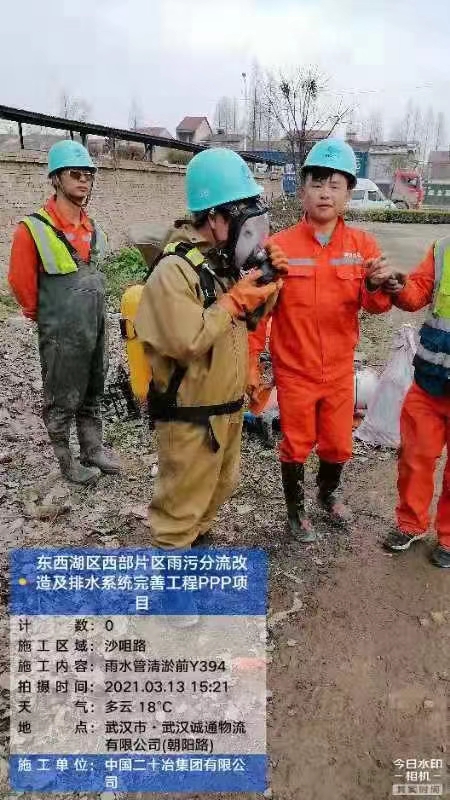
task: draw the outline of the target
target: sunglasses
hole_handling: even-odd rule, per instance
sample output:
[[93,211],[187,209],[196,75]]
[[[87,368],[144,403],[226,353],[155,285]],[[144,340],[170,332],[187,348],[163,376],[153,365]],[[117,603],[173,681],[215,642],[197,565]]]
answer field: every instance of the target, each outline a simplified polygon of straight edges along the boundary
[[94,180],[94,172],[86,170],[70,169],[68,171],[69,175],[73,180],[80,181],[82,178],[91,184]]

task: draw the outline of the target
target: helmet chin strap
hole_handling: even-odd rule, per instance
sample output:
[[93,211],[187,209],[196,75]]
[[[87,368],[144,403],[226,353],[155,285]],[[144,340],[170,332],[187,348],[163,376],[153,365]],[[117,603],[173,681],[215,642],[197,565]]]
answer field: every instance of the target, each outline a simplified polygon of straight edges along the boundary
[[55,175],[56,185],[55,189],[59,190],[68,201],[79,208],[83,208],[87,206],[90,200],[92,192],[93,184],[92,182],[91,187],[86,197],[83,199],[76,198],[71,195],[65,191],[63,187],[62,182],[59,175]]

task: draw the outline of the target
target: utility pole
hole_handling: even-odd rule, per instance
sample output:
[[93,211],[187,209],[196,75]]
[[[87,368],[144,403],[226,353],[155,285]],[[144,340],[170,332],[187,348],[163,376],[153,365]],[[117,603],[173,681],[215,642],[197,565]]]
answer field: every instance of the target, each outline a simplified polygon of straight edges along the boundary
[[252,134],[252,149],[255,150],[256,131],[257,117],[257,87],[255,82],[254,94],[253,107],[253,111]]
[[247,138],[248,120],[247,111],[248,107],[247,86],[247,76],[246,72],[242,72],[242,76],[244,84],[244,105],[245,103],[244,110],[244,151],[248,150],[247,149]]

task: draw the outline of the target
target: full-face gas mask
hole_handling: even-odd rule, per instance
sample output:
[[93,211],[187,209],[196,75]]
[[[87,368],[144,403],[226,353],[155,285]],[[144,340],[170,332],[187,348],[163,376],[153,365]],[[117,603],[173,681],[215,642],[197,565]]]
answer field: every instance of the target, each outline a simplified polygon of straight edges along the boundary
[[259,269],[263,273],[258,281],[260,285],[269,283],[276,278],[276,273],[272,266],[268,253],[263,246],[263,242],[267,239],[270,233],[270,226],[267,207],[258,199],[254,199],[238,203],[228,206],[228,211],[230,215],[230,226],[228,240],[225,247],[228,262],[237,274],[242,275],[253,269]]

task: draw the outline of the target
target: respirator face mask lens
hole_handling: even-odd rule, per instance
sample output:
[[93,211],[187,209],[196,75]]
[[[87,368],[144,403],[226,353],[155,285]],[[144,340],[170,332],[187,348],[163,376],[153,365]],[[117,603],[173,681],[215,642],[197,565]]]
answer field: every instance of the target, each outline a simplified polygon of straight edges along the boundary
[[263,211],[259,210],[255,215],[247,217],[240,228],[234,251],[234,264],[239,271],[247,261],[251,254],[263,246],[264,241],[268,238],[270,231],[269,217],[267,211]]

